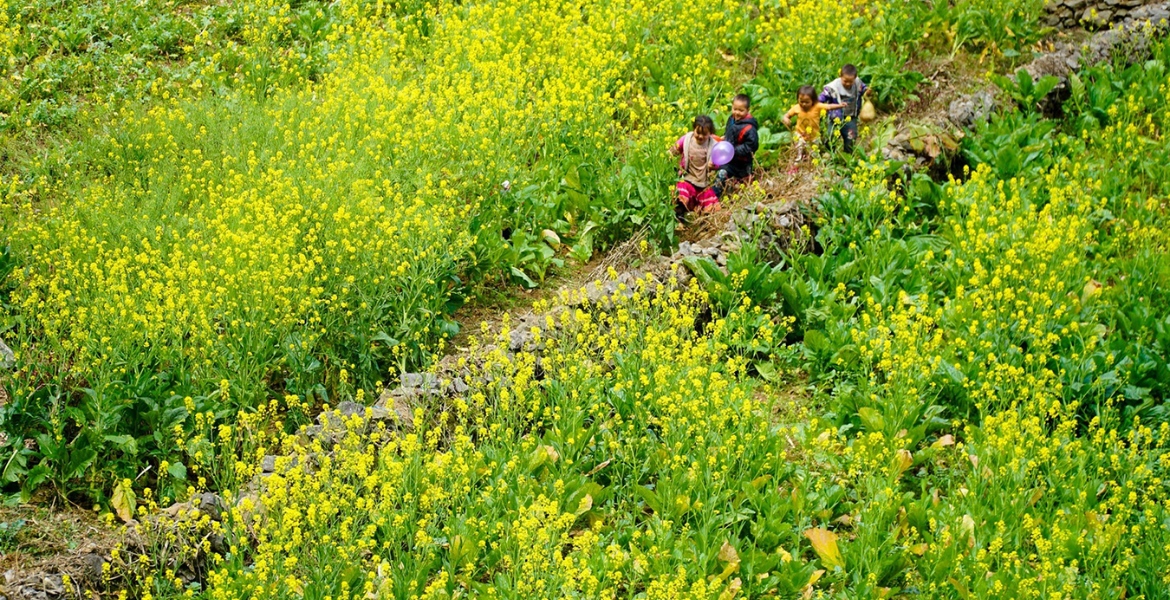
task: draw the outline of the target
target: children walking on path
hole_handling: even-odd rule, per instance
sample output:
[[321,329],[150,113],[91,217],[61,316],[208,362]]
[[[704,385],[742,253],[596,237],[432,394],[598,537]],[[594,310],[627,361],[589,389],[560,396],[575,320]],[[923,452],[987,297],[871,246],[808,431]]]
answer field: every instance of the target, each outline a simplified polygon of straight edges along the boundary
[[711,162],[711,151],[715,144],[714,123],[708,115],[700,115],[695,117],[692,130],[677,141],[670,149],[673,154],[680,156],[679,175],[682,179],[676,183],[679,206],[686,211],[708,212],[718,208],[719,198],[722,192],[721,183],[717,178],[715,167]]
[[858,123],[864,95],[869,94],[869,87],[858,78],[856,66],[846,63],[840,70],[840,76],[824,86],[819,101],[829,104],[839,104],[843,107],[829,111],[828,116],[830,120],[829,143],[835,145],[838,137],[842,140],[845,153],[851,153],[858,134]]
[[793,164],[788,170],[788,174],[796,174],[800,162],[811,157],[812,146],[820,135],[820,121],[823,114],[828,111],[844,108],[845,104],[830,104],[817,101],[815,88],[807,85],[801,87],[798,91],[798,103],[791,108],[782,118],[784,126],[792,126],[792,116],[796,117],[794,142],[797,149],[797,157]]

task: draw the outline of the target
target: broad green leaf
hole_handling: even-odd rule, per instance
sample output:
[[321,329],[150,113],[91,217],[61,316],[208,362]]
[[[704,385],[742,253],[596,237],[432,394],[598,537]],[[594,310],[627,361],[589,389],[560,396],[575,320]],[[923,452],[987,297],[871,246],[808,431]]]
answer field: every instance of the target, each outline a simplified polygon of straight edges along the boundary
[[1075,102],[1079,102],[1083,101],[1085,94],[1085,86],[1081,78],[1075,73],[1070,73],[1069,78],[1071,97]]
[[953,382],[957,384],[962,384],[966,379],[965,374],[949,361],[941,360],[940,363],[940,368],[943,374]]
[[92,448],[86,448],[72,452],[70,458],[69,468],[66,473],[69,478],[79,478],[88,468],[96,458],[97,452]]
[[514,266],[510,267],[510,273],[516,278],[521,281],[524,286],[530,289],[537,287],[537,284],[522,270]]
[[392,348],[399,345],[400,341],[392,337],[383,331],[380,331],[375,334],[373,339],[376,341],[380,341],[384,343],[389,347]]
[[652,510],[657,513],[662,513],[660,497],[652,490],[644,486],[639,485],[635,487],[635,491]]
[[868,431],[875,432],[879,432],[884,431],[885,427],[884,419],[881,412],[871,407],[860,407],[858,411],[859,418]]
[[1016,83],[1021,96],[1028,98],[1032,97],[1034,92],[1033,78],[1031,76],[1025,69],[1021,68],[1016,72]]
[[829,340],[820,330],[810,330],[805,332],[804,341],[805,346],[814,351],[820,351],[826,349],[829,345]]
[[167,471],[171,476],[179,480],[186,480],[187,472],[185,465],[177,462],[169,465]]
[[1032,99],[1039,100],[1047,96],[1059,83],[1059,79],[1051,75],[1046,75],[1037,82],[1032,94]]
[[104,440],[112,444],[121,451],[131,455],[137,454],[137,444],[135,439],[129,435],[123,434],[121,435],[108,435],[104,436]]
[[473,561],[478,549],[476,540],[469,540],[461,535],[455,535],[450,542],[450,555],[452,564],[461,565],[469,563]]
[[776,368],[774,364],[769,362],[770,363],[757,363],[755,367],[760,377],[766,381],[773,382],[778,381],[778,376],[776,372]]

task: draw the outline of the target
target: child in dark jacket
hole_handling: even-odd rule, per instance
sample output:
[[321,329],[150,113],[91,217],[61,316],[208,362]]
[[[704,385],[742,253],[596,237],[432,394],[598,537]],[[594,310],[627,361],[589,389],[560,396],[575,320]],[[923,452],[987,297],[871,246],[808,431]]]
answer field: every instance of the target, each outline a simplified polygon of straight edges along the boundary
[[725,128],[724,139],[735,147],[735,154],[731,161],[719,169],[716,179],[721,188],[727,179],[747,178],[752,174],[754,154],[758,150],[759,144],[758,130],[760,125],[750,113],[750,98],[743,93],[735,96],[732,102],[731,112]]

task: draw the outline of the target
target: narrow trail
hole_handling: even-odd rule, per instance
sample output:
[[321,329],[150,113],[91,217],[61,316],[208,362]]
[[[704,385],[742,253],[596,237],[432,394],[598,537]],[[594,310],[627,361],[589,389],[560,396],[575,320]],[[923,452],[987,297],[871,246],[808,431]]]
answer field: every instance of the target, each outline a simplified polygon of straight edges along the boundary
[[[553,274],[543,286],[530,290],[518,289],[504,300],[487,303],[471,303],[456,312],[454,318],[460,325],[460,332],[447,346],[447,356],[466,351],[469,336],[481,331],[484,323],[491,330],[498,329],[506,314],[515,316],[529,314],[536,303],[550,301],[562,295],[580,290],[592,283],[607,279],[611,271],[616,272],[619,278],[626,274],[668,270],[671,263],[689,254],[686,248],[727,248],[728,235],[737,215],[762,209],[798,212],[808,207],[827,182],[821,169],[807,168],[794,177],[785,175],[782,166],[758,171],[750,183],[741,183],[725,199],[719,211],[702,215],[690,215],[678,234],[683,252],[672,256],[647,254],[640,249],[645,237],[640,233],[604,252],[596,253],[588,263],[573,265]],[[670,201],[664,192],[663,202]],[[787,165],[787,155],[781,163]]]

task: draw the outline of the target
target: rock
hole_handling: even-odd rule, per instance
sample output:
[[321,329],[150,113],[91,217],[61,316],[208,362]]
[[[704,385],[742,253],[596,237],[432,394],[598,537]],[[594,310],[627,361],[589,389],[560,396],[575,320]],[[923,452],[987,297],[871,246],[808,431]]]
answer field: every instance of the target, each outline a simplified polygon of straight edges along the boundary
[[222,521],[222,512],[227,508],[226,504],[220,496],[211,492],[204,492],[193,497],[191,501],[194,507],[214,521]]
[[595,281],[585,287],[585,294],[587,301],[591,304],[595,304],[601,301],[601,300],[605,295],[605,290],[599,282]]
[[994,93],[989,89],[984,89],[971,94],[962,96],[953,101],[948,108],[947,114],[952,123],[964,128],[973,128],[977,123],[988,121],[995,107],[995,100]]
[[396,417],[400,427],[405,430],[413,429],[414,421],[413,411],[407,397],[401,394],[395,393],[399,390],[384,392],[373,406],[377,410],[379,409],[386,412],[388,418]]
[[0,338],[0,369],[11,369],[15,364],[15,352]]
[[212,552],[223,554],[228,550],[228,546],[225,542],[225,537],[221,534],[213,531],[208,537],[211,547]]
[[684,256],[689,255],[693,253],[692,246],[690,242],[684,241],[679,244],[678,253]]
[[369,416],[370,421],[380,421],[390,418],[390,413],[384,408],[373,406],[368,407],[357,402],[345,401],[341,404],[337,405],[337,411],[341,413],[344,419],[351,419],[355,416],[365,419]]
[[340,412],[341,416],[348,419],[356,415],[360,415],[364,416],[365,412],[365,406],[353,401],[343,401],[337,405],[337,411]]
[[107,562],[103,556],[93,553],[89,553],[82,556],[82,560],[85,564],[84,575],[87,580],[100,581],[103,574],[103,565]]
[[[407,387],[399,387],[384,393],[403,400],[410,403],[416,403],[426,394],[422,389]],[[379,404],[375,403],[375,407]]]
[[510,332],[509,338],[509,351],[514,352],[520,352],[531,343],[533,337],[532,332],[520,330],[514,330]]

